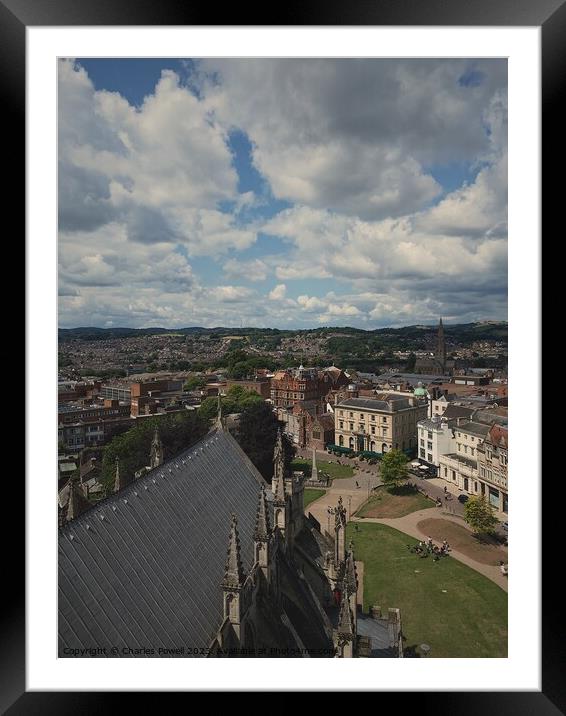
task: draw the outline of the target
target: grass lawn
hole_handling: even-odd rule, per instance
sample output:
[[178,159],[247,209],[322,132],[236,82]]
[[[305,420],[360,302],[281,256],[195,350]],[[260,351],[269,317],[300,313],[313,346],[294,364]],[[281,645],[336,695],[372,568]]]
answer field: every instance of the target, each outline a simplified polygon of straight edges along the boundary
[[[413,650],[420,656],[419,644],[426,643],[432,647],[428,658],[507,657],[507,594],[494,583],[465,565],[450,557],[435,562],[431,559],[421,559],[408,551],[406,545],[416,543],[415,539],[390,527],[373,523],[348,523],[347,538],[354,541],[355,558],[364,562],[364,612],[372,605],[380,605],[383,611],[390,607],[400,607],[406,656]],[[354,531],[355,524],[359,525],[359,532]]]
[[400,487],[395,490],[389,487],[381,486],[374,491],[374,496],[360,508],[360,510],[356,513],[358,517],[381,517],[392,518],[401,517],[416,511],[429,508],[434,507],[435,502],[421,493],[405,486]]
[[305,488],[304,493],[304,507],[305,509],[308,505],[321,497],[325,494],[326,490],[322,489],[317,489]]
[[[317,468],[319,472],[327,473],[331,479],[344,478],[348,478],[353,476],[354,472],[353,468],[347,465],[339,465],[334,462],[330,463],[326,461],[317,460]],[[308,478],[311,475],[312,461],[300,458],[298,458],[292,461],[292,469],[299,471],[299,470],[303,470]]]

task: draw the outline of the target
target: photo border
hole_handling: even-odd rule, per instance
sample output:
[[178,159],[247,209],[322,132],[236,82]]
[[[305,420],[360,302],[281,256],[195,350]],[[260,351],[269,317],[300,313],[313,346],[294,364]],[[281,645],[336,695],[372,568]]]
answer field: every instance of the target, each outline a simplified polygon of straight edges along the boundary
[[[248,25],[387,25],[408,26],[429,25],[518,26],[533,25],[542,27],[542,78],[543,128],[547,134],[542,156],[549,172],[563,131],[558,110],[560,86],[565,76],[563,42],[566,32],[566,8],[563,2],[527,2],[523,0],[498,2],[454,0],[448,5],[441,0],[428,1],[408,0],[396,4],[377,0],[372,7],[326,5],[324,9],[303,4],[299,7],[289,3],[267,22],[244,23]],[[157,3],[140,0],[135,6],[117,5],[107,0],[74,2],[67,0],[45,3],[40,0],[0,0],[0,55],[2,59],[2,95],[7,113],[12,122],[9,148],[13,155],[10,167],[23,169],[25,152],[25,31],[27,26],[110,25],[217,25],[205,21],[212,13],[203,8],[183,7],[174,2]],[[57,711],[61,713],[90,713],[117,694],[53,692],[25,692],[24,555],[14,547],[25,542],[11,537],[9,549],[5,549],[4,575],[10,575],[8,595],[13,601],[0,617],[3,650],[0,663],[0,709],[11,714]],[[564,692],[562,684],[563,647],[556,596],[548,583],[553,576],[547,576],[547,589],[543,589],[542,638],[542,689],[541,693],[509,692],[435,692],[404,694],[418,700],[421,712],[434,702],[434,712],[470,714],[480,712],[553,714],[564,708]],[[552,560],[550,542],[547,538],[552,523],[558,520],[558,500],[543,502],[545,514],[543,536],[546,557]],[[13,181],[7,205],[13,210],[19,207],[25,217],[25,201],[18,182]],[[222,25],[242,25],[242,12],[235,8],[224,14]],[[16,505],[15,495],[24,493],[24,480],[11,478],[9,502]],[[561,205],[558,201],[545,203],[547,223],[552,210]],[[538,376],[536,388],[530,399],[540,399]],[[149,708],[149,694],[143,694]],[[380,700],[389,694],[380,691]]]

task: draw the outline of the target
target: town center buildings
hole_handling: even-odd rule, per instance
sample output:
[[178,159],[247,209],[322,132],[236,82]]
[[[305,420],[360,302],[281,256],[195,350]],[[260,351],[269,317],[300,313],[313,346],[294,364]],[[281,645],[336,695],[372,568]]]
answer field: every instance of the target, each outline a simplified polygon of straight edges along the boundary
[[336,444],[359,452],[366,451],[385,453],[392,449],[411,450],[416,447],[417,421],[426,418],[428,407],[426,402],[414,397],[385,395],[374,398],[351,397],[343,400],[334,405],[335,421],[335,436]]

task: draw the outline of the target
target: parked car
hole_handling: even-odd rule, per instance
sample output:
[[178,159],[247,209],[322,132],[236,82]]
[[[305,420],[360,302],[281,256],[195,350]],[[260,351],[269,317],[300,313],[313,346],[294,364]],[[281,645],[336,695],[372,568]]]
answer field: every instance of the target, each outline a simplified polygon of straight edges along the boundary
[[459,502],[463,504],[467,502],[469,498],[469,496],[465,494],[460,494],[457,499],[458,499]]

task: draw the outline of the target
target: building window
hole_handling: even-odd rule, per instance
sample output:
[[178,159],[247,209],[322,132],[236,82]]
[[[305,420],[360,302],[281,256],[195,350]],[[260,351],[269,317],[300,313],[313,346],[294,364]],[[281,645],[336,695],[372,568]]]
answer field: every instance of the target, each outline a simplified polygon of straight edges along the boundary
[[375,426],[371,426],[371,433],[374,434],[375,434]]
[[427,459],[429,463],[431,463],[433,462],[433,458],[432,454],[429,453],[427,456]]
[[364,414],[362,413],[359,414],[359,419],[362,420],[364,419]]
[[452,472],[452,480],[455,481],[456,479],[456,474],[454,470],[450,471]]
[[354,429],[354,425],[353,423],[349,423],[349,427],[350,431],[353,431]]
[[428,432],[427,436],[429,440],[433,440],[432,439],[433,436],[432,431],[428,431]]
[[371,421],[375,421],[375,415],[371,415]]
[[350,418],[353,418],[354,416],[353,412],[350,412],[349,415]]
[[423,459],[425,459],[425,451],[422,447],[419,452],[420,457]]
[[427,446],[428,450],[432,451],[433,447],[433,446],[432,442],[427,442]]
[[339,428],[342,429],[343,429],[343,421],[339,421]]
[[424,447],[424,440],[422,437],[420,440],[420,446]]
[[448,468],[444,467],[444,477],[447,477],[447,469]]

